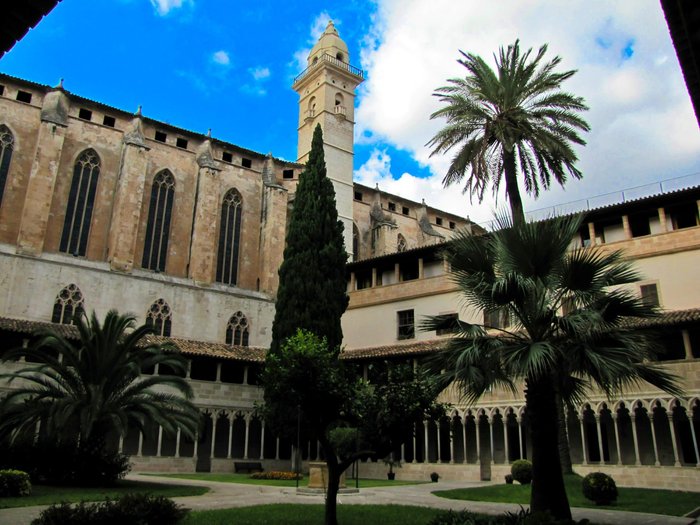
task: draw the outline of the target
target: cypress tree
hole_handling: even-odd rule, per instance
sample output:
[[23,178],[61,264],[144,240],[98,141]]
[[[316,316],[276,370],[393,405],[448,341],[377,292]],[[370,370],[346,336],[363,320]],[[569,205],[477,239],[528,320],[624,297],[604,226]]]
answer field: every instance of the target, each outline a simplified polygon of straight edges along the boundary
[[348,304],[345,264],[347,259],[343,237],[343,224],[338,219],[334,189],[331,181],[327,178],[321,126],[317,125],[314,131],[310,153],[305,169],[300,176],[289,226],[287,232],[284,259],[279,271],[279,284],[272,333],[271,352],[277,352],[285,340],[296,333],[298,329],[305,329],[327,339],[328,347],[334,352],[338,352],[342,340],[341,317]]

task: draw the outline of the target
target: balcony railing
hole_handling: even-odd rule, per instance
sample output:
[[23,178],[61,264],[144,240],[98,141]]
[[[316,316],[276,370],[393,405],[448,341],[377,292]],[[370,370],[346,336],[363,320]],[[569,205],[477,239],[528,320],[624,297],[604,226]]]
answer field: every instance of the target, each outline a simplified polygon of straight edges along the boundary
[[360,78],[364,78],[364,74],[363,70],[342,61],[329,54],[324,54],[308,67],[293,80],[295,84],[306,76],[323,62],[327,62],[348,72]]

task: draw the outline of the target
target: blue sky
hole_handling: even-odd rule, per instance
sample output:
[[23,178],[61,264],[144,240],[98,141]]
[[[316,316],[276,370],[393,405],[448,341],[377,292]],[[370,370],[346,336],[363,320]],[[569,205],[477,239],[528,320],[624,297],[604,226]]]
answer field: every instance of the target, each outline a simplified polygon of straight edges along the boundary
[[146,116],[201,133],[211,128],[214,136],[253,150],[292,160],[296,157],[297,96],[290,88],[293,78],[303,67],[307,53],[331,16],[350,49],[351,63],[365,70],[367,79],[357,92],[355,179],[427,204],[482,221],[490,219],[493,209],[503,204],[503,195],[488,195],[483,205],[471,201],[456,187],[444,189],[440,182],[449,158],[430,157],[425,145],[441,124],[428,118],[438,102],[430,94],[448,78],[463,74],[456,62],[459,49],[480,54],[490,62],[498,47],[520,38],[524,47],[550,46],[549,56],[562,55],[562,68],[579,70],[564,88],[585,97],[591,109],[585,116],[593,128],[579,154],[584,179],[553,189],[538,200],[526,199],[526,209],[532,210],[671,178],[700,172],[700,136],[658,0],[568,0],[503,0],[488,4],[480,0],[359,0],[317,2],[200,0],[65,0],[0,61],[1,72],[54,86],[63,77],[66,90],[131,112],[141,105]]

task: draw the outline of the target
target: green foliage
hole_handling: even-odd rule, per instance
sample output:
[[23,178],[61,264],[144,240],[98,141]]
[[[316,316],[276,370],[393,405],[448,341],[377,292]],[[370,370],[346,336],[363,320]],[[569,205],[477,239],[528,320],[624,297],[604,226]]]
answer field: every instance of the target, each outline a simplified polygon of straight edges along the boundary
[[168,498],[146,494],[127,494],[115,500],[108,499],[101,503],[87,503],[83,502],[77,505],[72,505],[65,503],[54,505],[44,510],[36,520],[32,521],[32,525],[109,525],[127,523],[131,525],[175,525],[183,521],[190,510],[176,504]]
[[105,450],[107,435],[112,432],[123,436],[131,425],[143,431],[148,426],[161,425],[166,433],[174,434],[179,427],[185,435],[193,437],[199,425],[199,412],[190,400],[194,394],[185,378],[165,375],[141,376],[141,370],[149,369],[158,364],[178,372],[185,371],[186,359],[171,345],[154,343],[145,338],[153,329],[145,325],[136,327],[134,317],[110,310],[101,324],[94,313],[89,320],[84,314],[77,319],[78,341],[67,340],[51,328],[41,332],[30,347],[11,350],[4,355],[3,360],[27,359],[27,365],[18,371],[0,376],[10,382],[21,380],[21,385],[6,394],[0,402],[0,436],[13,441],[33,438],[37,425],[41,421],[43,435],[57,443],[81,443],[81,450]]
[[584,496],[598,505],[607,505],[617,500],[618,492],[616,485],[612,477],[601,472],[593,472],[585,476],[582,481],[582,491]]
[[266,471],[262,472],[257,472],[250,475],[250,479],[263,480],[290,480],[303,479],[303,475],[294,472],[282,471]]
[[526,192],[537,197],[541,189],[549,189],[552,177],[562,186],[569,175],[581,179],[581,173],[575,166],[577,157],[572,145],[585,145],[578,131],[589,131],[589,126],[578,114],[588,109],[582,98],[561,91],[561,84],[573,75],[576,71],[554,72],[561,61],[560,56],[543,63],[547,48],[544,44],[531,60],[532,48],[521,54],[517,39],[514,44],[501,48],[496,60],[496,71],[492,70],[480,56],[459,51],[463,58],[457,61],[468,70],[466,78],[448,79],[449,85],[437,89],[435,94],[445,106],[432,114],[430,118],[445,118],[448,124],[436,134],[427,145],[434,147],[431,155],[446,153],[453,148],[457,150],[443,180],[445,186],[458,182],[467,177],[465,191],[481,200],[490,185],[497,194],[501,181],[504,181],[515,222],[525,222],[518,184],[518,174],[523,181]]
[[512,479],[517,481],[521,484],[530,484],[532,480],[532,461],[522,459],[514,461],[511,467],[511,471]]
[[505,480],[506,484],[513,484],[514,479],[512,474],[508,474],[506,475],[505,476]]
[[29,475],[26,472],[18,470],[0,470],[0,497],[6,497],[29,496],[31,493],[31,484]]
[[528,509],[521,508],[519,512],[507,512],[502,515],[491,516],[487,515],[473,513],[469,511],[447,511],[439,514],[427,524],[430,525],[569,525],[573,523],[587,524],[589,520],[583,520],[579,522],[574,522],[570,520],[556,520],[548,513],[533,513]]
[[17,468],[28,473],[34,483],[78,486],[82,485],[101,486],[112,486],[130,471],[129,457],[112,450],[79,447],[74,443],[56,443],[45,439],[35,443],[30,442],[16,443],[0,450],[0,466]]
[[298,329],[308,330],[325,339],[332,351],[338,352],[342,341],[341,317],[347,306],[345,265],[347,258],[343,238],[343,225],[338,219],[334,189],[326,174],[321,126],[317,125],[314,133],[309,158],[304,171],[300,176],[286,238],[283,262],[279,270],[279,285],[277,293],[276,308],[272,331],[271,353],[276,353],[281,347],[285,339],[294,335]]

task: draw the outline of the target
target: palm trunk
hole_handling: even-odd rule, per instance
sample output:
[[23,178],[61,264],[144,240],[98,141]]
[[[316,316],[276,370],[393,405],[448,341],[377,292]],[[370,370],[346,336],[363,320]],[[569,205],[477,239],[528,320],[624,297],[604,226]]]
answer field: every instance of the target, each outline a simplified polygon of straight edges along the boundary
[[532,437],[532,453],[533,475],[530,506],[532,512],[550,512],[556,520],[571,520],[571,513],[558,454],[553,454],[552,450],[557,450],[558,438],[557,410],[554,386],[549,378],[540,378],[535,380],[527,379],[526,402]]
[[570,449],[566,424],[565,407],[561,394],[558,390],[555,395],[555,399],[557,411],[558,429],[558,447],[561,466],[563,474],[573,474],[573,468],[570,453]]
[[505,151],[504,156],[504,167],[505,177],[506,195],[509,200],[513,222],[516,226],[525,223],[524,209],[520,195],[518,184],[514,150],[511,152]]

